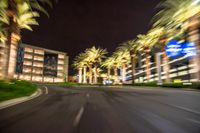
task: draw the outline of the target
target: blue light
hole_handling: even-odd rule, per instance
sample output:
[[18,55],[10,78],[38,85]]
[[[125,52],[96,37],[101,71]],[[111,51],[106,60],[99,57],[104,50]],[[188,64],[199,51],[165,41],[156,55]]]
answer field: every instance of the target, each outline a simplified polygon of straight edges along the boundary
[[181,43],[177,42],[179,41],[173,40],[171,41],[167,44],[165,50],[166,48],[166,53],[169,57],[174,58],[181,56],[182,52],[182,48]]
[[182,55],[186,57],[186,58],[190,58],[193,57],[197,55],[197,51],[194,43],[192,42],[184,42],[186,43],[182,44]]
[[197,55],[197,51],[194,43],[192,42],[179,43],[178,41],[174,40],[170,41],[166,46],[166,53],[168,56],[168,57],[172,58],[176,58],[182,56],[188,58],[189,58],[193,57]]

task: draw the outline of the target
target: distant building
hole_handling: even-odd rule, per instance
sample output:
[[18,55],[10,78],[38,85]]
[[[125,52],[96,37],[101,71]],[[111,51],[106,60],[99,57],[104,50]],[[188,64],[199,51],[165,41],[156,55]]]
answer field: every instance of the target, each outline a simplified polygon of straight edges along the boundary
[[15,73],[14,78],[23,80],[27,80],[35,82],[67,82],[68,78],[68,57],[66,53],[57,51],[34,46],[25,44],[19,44],[17,49],[16,64]]

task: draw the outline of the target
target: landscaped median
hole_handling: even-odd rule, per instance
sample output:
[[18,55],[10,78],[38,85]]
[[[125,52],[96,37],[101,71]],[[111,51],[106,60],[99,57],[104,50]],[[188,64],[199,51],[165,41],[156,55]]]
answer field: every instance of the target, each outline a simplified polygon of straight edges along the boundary
[[0,102],[12,99],[23,97],[30,96],[35,92],[36,92],[38,87],[34,84],[30,82],[24,81],[14,80],[10,80],[12,81],[0,81]]
[[56,85],[69,87],[78,86],[86,86],[84,87],[91,86],[103,86],[105,85],[98,83],[100,84],[88,84],[73,82],[61,82],[59,83],[47,83],[50,85]]
[[121,87],[126,86],[134,86],[155,87],[170,88],[183,88],[198,89],[200,90],[200,82],[196,82],[185,84],[187,83],[183,84],[185,83],[163,83],[162,85],[158,85],[157,82],[140,83],[128,84],[118,84],[112,85],[96,84],[84,84],[73,82],[68,82],[64,83],[65,82],[61,83],[50,83],[48,84],[55,85],[70,87],[75,86],[75,87],[77,86],[81,86],[86,87],[91,86],[95,87],[94,86],[102,87],[100,86],[117,86]]

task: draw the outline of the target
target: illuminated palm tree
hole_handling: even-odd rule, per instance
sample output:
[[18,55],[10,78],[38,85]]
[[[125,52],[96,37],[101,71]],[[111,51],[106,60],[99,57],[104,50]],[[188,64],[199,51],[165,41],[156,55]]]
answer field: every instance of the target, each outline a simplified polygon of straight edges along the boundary
[[86,83],[86,69],[87,63],[86,59],[87,57],[86,53],[80,53],[79,55],[75,57],[75,59],[73,63],[73,66],[76,70],[77,68],[79,72],[77,73],[79,73],[78,76],[79,77],[78,82],[81,83],[82,83],[83,80],[83,83]]
[[121,70],[122,82],[125,82],[126,81],[127,67],[129,65],[130,61],[130,56],[129,52],[125,47],[125,49],[122,47],[118,47],[116,51],[114,52],[114,56],[115,56],[117,61],[120,62],[120,65],[122,69]]
[[161,9],[156,15],[155,15],[152,21],[154,22],[153,27],[159,28],[163,28],[164,30],[162,38],[165,44],[171,40],[174,39],[184,40],[186,36],[185,34],[190,26],[192,24],[189,24],[190,20],[198,20],[200,13],[200,5],[199,0],[166,0],[157,6]]
[[5,71],[3,71],[5,67],[5,61],[3,60],[5,55],[3,51],[4,51],[5,44],[6,38],[4,31],[1,29],[1,25],[0,27],[0,79],[4,79],[4,75],[3,72]]
[[198,0],[166,0],[164,1],[157,6],[161,9],[155,16],[154,19],[156,21],[154,24],[154,25],[167,27],[171,29],[173,28],[177,29],[178,28],[184,28],[186,22],[187,22],[191,19],[197,19],[200,15],[200,1]]
[[111,57],[113,62],[114,78],[114,83],[118,83],[119,82],[118,75],[118,70],[121,66],[121,63],[117,55],[116,53],[115,55],[115,51]]
[[102,62],[101,66],[104,67],[108,68],[107,69],[107,79],[110,80],[111,78],[111,69],[114,68],[115,60],[114,58],[110,57],[109,57],[103,62]]
[[137,47],[138,46],[135,40],[130,40],[126,42],[121,44],[121,46],[117,47],[123,51],[128,51],[129,53],[130,58],[131,62],[132,74],[132,83],[134,83],[135,79],[134,81],[135,77],[134,79],[135,75],[135,67],[136,61]]
[[[1,22],[0,23],[0,44],[4,44],[6,42],[6,38],[5,29],[4,31],[3,26]],[[0,19],[4,18],[2,17],[1,16],[1,12],[0,14]]]
[[[165,28],[165,32],[170,32],[173,34],[166,36],[165,36],[168,41],[172,39],[174,38],[185,39],[184,33],[188,32],[188,40],[195,43],[198,50],[199,48],[199,38],[196,38],[196,36],[199,36],[198,30],[200,23],[199,19],[200,15],[200,1],[198,0],[165,0],[165,1],[158,5],[158,6],[161,10],[156,14],[153,20],[154,20],[154,27],[156,26],[160,26]],[[192,59],[192,63],[196,64],[196,67],[197,69],[200,64],[199,57],[197,56]],[[197,73],[197,77],[199,80],[200,76],[200,73]],[[165,45],[167,42],[167,41],[165,41]]]
[[82,83],[82,67],[83,67],[81,63],[81,61],[79,57],[80,56],[76,56],[74,61],[72,65],[75,69],[78,69],[78,82],[81,83]]
[[83,68],[83,83],[87,83],[87,68],[88,64],[89,63],[85,62]]
[[169,82],[171,81],[169,76],[170,66],[169,61],[170,61],[168,56],[167,56],[165,47],[169,42],[170,41],[174,39],[177,40],[184,40],[185,36],[185,34],[183,30],[177,29],[170,29],[163,27],[156,27],[153,29],[157,30],[155,29],[160,30],[158,29],[162,30],[158,33],[160,36],[160,37],[158,42],[159,46],[157,46],[161,48],[161,52],[163,53],[163,65],[164,63],[163,69],[165,76],[166,77],[165,82]]
[[150,80],[151,70],[150,71],[151,64],[149,54],[150,56],[150,49],[157,44],[163,31],[162,29],[152,29],[145,35],[138,35],[137,38],[136,43],[138,44],[137,49],[137,50],[142,51],[144,51],[145,55],[145,67],[146,65],[145,69],[147,80],[148,81]]
[[92,70],[92,66],[94,66],[94,81],[93,83],[97,83],[97,69],[99,64],[101,63],[103,57],[104,58],[105,58],[105,54],[107,54],[107,51],[105,49],[97,48],[94,46],[92,48],[86,49],[85,53],[87,54],[87,60],[89,63],[89,71],[90,75],[89,82],[92,83]]
[[[31,30],[31,27],[28,25],[36,25],[38,24],[34,18],[39,16],[37,12],[31,11],[29,6],[27,3],[23,2],[24,3],[17,4],[16,10],[17,14],[12,16],[12,22],[10,19],[9,15],[5,15],[8,13],[4,11],[1,12],[1,24],[3,25],[3,29],[5,29],[6,34],[6,41],[5,41],[7,49],[5,50],[6,54],[6,60],[5,75],[9,77],[8,78],[11,76],[9,70],[10,72],[9,68],[11,68],[13,69],[12,73],[13,73],[15,66],[15,61],[13,62],[9,59],[13,58],[14,59],[16,55],[16,49],[18,41],[21,39],[20,34],[20,30],[23,29],[27,29]],[[12,53],[12,57],[10,53],[12,49],[14,50]],[[9,66],[11,65],[12,67]]]
[[96,71],[97,77],[100,77],[103,71],[100,67],[96,68],[94,68],[93,66],[92,71],[94,74]]
[[11,48],[15,49],[15,53],[12,52],[13,56],[14,59],[16,54],[16,49],[17,45],[21,38],[21,37],[20,33],[21,29],[25,29],[32,30],[30,26],[31,25],[38,25],[37,20],[36,22],[35,17],[37,17],[40,15],[35,11],[33,11],[33,9],[36,10],[41,11],[47,14],[46,12],[39,3],[46,3],[50,5],[51,5],[49,0],[1,0],[0,3],[0,24],[2,27],[2,28],[6,34],[6,43],[5,41],[6,46],[5,55],[7,56],[6,59],[6,67],[5,74],[8,78],[12,78],[12,74],[10,74],[9,66],[10,66],[12,62],[13,67],[12,65],[13,70],[11,70],[13,74],[15,63],[15,61],[11,62],[10,59]]
[[[166,81],[166,82],[170,82],[169,72],[170,68],[169,62],[169,58],[166,53],[165,50],[165,46],[169,41],[173,39],[177,39],[177,37],[181,37],[182,35],[182,33],[177,31],[177,30],[170,29],[166,29],[163,27],[156,26],[158,27],[154,27],[147,33],[151,36],[155,36],[154,41],[155,39],[155,41],[151,43],[155,44],[159,44],[155,47],[157,47],[161,48],[161,52],[163,53],[163,65],[164,63],[163,69],[165,73]],[[154,42],[157,41],[159,42],[156,43]]]
[[137,43],[140,44],[138,48],[138,50],[140,50],[144,51],[145,55],[145,66],[146,64],[145,71],[148,82],[150,79],[150,73],[151,75],[150,67],[151,63],[150,65],[150,57],[149,56],[150,52],[150,48],[149,43],[150,37],[149,39],[147,35],[138,35],[137,38],[138,36]]

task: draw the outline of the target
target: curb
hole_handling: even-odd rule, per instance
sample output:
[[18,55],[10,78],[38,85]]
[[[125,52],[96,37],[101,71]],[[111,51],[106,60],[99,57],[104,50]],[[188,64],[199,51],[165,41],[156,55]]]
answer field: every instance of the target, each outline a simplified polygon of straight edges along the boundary
[[[180,88],[166,87],[161,87],[155,86],[157,87],[147,86],[120,86],[117,88],[121,88],[136,89],[142,89],[140,88],[145,89],[149,90],[147,89],[151,90],[149,89],[157,90],[167,90],[165,91],[170,90],[185,91],[189,91],[193,92],[191,91],[196,92],[200,92],[200,90],[191,88]],[[112,87],[114,86],[109,86]]]
[[5,101],[1,102],[0,105],[0,110],[13,106],[19,104],[33,99],[41,95],[42,93],[41,89],[38,89],[37,91],[30,96],[22,97],[18,98]]

